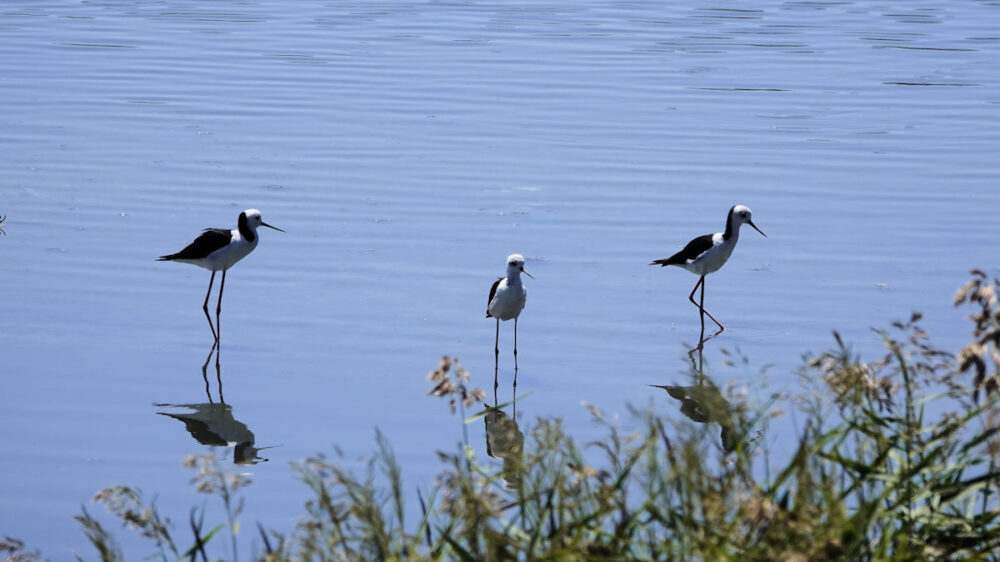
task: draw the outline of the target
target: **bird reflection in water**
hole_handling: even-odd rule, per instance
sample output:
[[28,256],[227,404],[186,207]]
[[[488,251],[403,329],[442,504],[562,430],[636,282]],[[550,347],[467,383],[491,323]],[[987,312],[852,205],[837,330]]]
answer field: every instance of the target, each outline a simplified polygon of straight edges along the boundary
[[519,429],[517,423],[513,417],[508,417],[504,411],[498,408],[490,408],[485,415],[486,441],[487,453],[491,458],[500,459],[503,463],[503,477],[507,488],[512,490],[519,489],[521,485],[521,477],[524,469],[523,456],[524,435]]
[[693,422],[705,424],[714,423],[721,427],[721,444],[726,453],[735,450],[738,444],[738,435],[733,408],[730,402],[723,396],[718,387],[705,377],[703,370],[703,345],[712,337],[705,338],[702,330],[702,337],[697,347],[688,352],[693,372],[697,380],[697,384],[685,386],[677,385],[649,385],[664,390],[673,398],[680,401],[680,412]]
[[[181,421],[185,428],[199,444],[215,447],[234,447],[233,460],[235,464],[250,465],[269,460],[259,456],[259,452],[269,447],[259,448],[255,447],[255,436],[246,425],[234,418],[231,406],[223,400],[222,390],[221,367],[219,357],[219,345],[216,341],[202,367],[202,371],[208,402],[187,404],[155,404],[159,408],[184,409],[189,411],[183,412],[173,412],[161,411],[156,413]],[[219,390],[219,402],[212,399],[207,371],[214,353],[216,376]]]
[[689,386],[649,385],[664,389],[671,397],[681,401],[680,412],[693,421],[699,423],[715,423],[721,426],[721,440],[723,448],[727,453],[733,451],[737,445],[736,432],[733,422],[731,405],[722,395],[716,386],[710,383]]

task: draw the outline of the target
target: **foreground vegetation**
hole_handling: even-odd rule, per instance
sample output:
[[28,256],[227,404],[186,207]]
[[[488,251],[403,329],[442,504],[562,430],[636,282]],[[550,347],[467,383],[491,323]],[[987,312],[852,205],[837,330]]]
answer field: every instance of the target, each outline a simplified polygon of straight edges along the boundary
[[[476,458],[463,427],[464,445],[453,453],[439,453],[444,467],[437,481],[409,497],[401,487],[401,469],[388,442],[378,434],[376,455],[360,473],[320,454],[294,466],[312,494],[296,527],[288,535],[256,526],[261,551],[247,555],[257,560],[493,560],[522,559],[581,560],[995,560],[1000,559],[1000,466],[1000,420],[995,403],[1000,375],[1000,283],[975,270],[972,280],[956,294],[956,305],[973,305],[973,340],[956,355],[934,348],[919,326],[919,315],[878,334],[887,350],[882,357],[864,362],[836,335],[833,350],[806,358],[800,372],[807,391],[792,401],[800,427],[790,453],[779,464],[756,437],[767,429],[775,408],[749,408],[722,394],[692,360],[695,382],[690,386],[661,387],[682,403],[681,412],[702,424],[667,420],[653,410],[632,410],[633,429],[627,432],[592,406],[593,421],[604,428],[606,439],[581,447],[556,419],[539,419],[525,433],[501,409],[489,408],[466,421],[485,419],[490,456],[504,460],[502,469]],[[150,542],[154,558],[202,560],[235,555],[244,479],[207,456],[188,459],[199,491],[218,496],[228,518],[210,527],[196,509],[179,530],[136,490],[122,486],[98,492],[95,500]],[[463,412],[482,399],[459,362],[445,358],[432,376],[433,393]],[[102,560],[124,560],[112,533],[86,508],[76,518]],[[14,561],[37,558],[12,538],[0,544]],[[421,517],[408,521],[404,501],[418,501]]]

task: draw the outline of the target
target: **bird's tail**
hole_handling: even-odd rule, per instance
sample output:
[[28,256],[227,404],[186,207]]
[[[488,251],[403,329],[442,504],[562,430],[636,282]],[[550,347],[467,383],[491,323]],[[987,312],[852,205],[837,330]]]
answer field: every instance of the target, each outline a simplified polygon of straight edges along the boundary
[[676,262],[671,261],[671,257],[652,261],[649,265],[659,265],[663,267],[674,264]]
[[161,256],[154,261],[171,261],[176,257],[176,253],[171,255],[167,255]]

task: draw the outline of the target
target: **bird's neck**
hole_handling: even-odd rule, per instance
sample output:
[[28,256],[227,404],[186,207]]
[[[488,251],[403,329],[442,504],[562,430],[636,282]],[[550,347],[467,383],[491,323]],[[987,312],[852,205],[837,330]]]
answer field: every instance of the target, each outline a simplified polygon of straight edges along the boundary
[[240,234],[243,239],[249,242],[255,242],[257,238],[257,234],[255,230],[249,226],[249,224],[245,214],[240,214],[238,222],[238,229]]
[[513,285],[514,286],[522,284],[521,283],[520,271],[512,271],[508,273],[507,278],[507,282],[509,286]]
[[723,236],[724,241],[737,240],[739,236],[740,223],[734,220],[727,221],[727,226]]

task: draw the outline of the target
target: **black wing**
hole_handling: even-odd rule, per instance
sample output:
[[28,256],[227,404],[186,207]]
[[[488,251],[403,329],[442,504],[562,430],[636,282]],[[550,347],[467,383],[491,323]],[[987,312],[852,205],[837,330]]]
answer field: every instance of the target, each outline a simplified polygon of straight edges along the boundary
[[495,281],[491,287],[487,303],[486,317],[491,317],[489,310],[489,305],[492,301],[495,295],[497,290],[500,283],[505,277],[500,277]]
[[714,234],[707,234],[698,237],[690,241],[681,251],[668,258],[653,261],[648,265],[658,265],[662,266],[686,264],[688,260],[693,260],[714,246],[713,241]]
[[229,244],[232,238],[232,231],[224,229],[206,229],[203,233],[190,244],[179,252],[172,254],[159,257],[157,261],[165,261],[181,259],[198,259],[206,257],[213,252],[222,248]]
[[162,412],[157,413],[176,419],[183,422],[186,429],[200,444],[214,446],[225,446],[229,443],[209,427],[206,422],[181,414],[173,414]]

